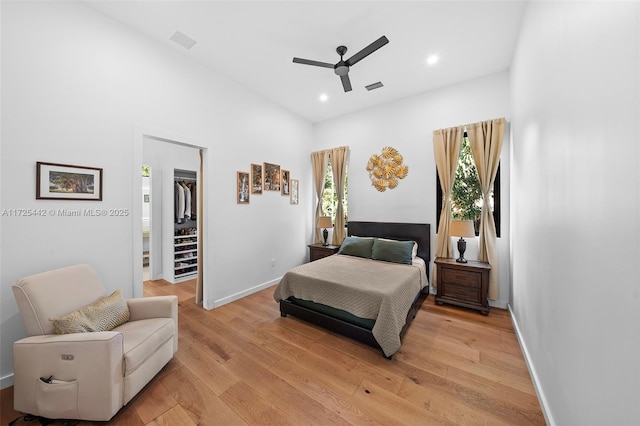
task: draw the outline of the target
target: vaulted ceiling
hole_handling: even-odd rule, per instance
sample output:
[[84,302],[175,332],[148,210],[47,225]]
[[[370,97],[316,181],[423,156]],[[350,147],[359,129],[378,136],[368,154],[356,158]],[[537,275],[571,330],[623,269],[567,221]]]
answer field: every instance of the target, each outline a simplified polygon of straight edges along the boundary
[[[186,60],[195,60],[255,91],[265,97],[313,122],[317,122],[394,100],[508,69],[510,65],[525,5],[523,1],[189,1],[90,1],[86,4],[170,48],[180,50]],[[341,44],[348,48],[345,60],[383,35],[389,39],[389,43],[351,67],[349,75],[353,90],[345,93],[339,77],[332,69],[293,63],[293,56],[335,64],[340,58],[335,50]],[[177,30],[196,41],[195,45],[187,50],[169,39]],[[384,87],[368,92],[364,86],[381,81]],[[433,55],[438,55],[438,63],[429,66],[426,60]],[[324,102],[319,99],[323,93],[328,98]]]

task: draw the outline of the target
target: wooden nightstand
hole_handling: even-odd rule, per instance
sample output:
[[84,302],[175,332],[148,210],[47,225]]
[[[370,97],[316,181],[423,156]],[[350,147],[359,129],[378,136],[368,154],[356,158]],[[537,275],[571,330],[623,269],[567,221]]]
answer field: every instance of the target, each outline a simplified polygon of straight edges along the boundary
[[459,263],[454,259],[440,258],[436,258],[435,263],[437,266],[437,293],[434,299],[439,306],[445,303],[456,305],[478,310],[485,316],[489,313],[489,306],[487,297],[489,280],[489,275],[491,267],[488,263],[469,260],[468,263]]
[[340,246],[332,245],[323,246],[321,243],[319,243],[308,245],[309,249],[309,261],[311,262],[334,254],[338,252]]

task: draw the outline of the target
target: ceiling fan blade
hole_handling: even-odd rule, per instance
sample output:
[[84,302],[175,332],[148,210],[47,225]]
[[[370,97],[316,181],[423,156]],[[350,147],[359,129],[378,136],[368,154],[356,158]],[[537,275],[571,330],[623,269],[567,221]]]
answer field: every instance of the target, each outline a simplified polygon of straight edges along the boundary
[[323,62],[293,57],[293,62],[296,63],[310,65],[328,68],[334,68],[334,64]]
[[347,74],[340,76],[342,83],[343,87],[345,92],[348,92],[352,90],[352,88],[350,80],[348,74]]
[[385,37],[387,36],[383,36],[378,39],[366,47],[349,58],[344,62],[349,66],[351,66],[363,59],[367,56],[374,52],[388,43],[390,41]]

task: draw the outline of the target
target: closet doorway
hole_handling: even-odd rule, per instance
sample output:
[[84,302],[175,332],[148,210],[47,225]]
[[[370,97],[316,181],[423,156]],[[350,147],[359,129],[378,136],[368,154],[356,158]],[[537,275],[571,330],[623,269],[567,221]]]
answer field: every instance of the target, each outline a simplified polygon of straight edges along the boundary
[[[169,137],[158,132],[136,129],[134,140],[134,163],[138,163],[136,182],[140,190],[135,197],[140,201],[133,204],[134,234],[142,236],[134,239],[134,269],[133,273],[134,293],[136,297],[157,293],[159,287],[180,284],[185,293],[195,294],[196,303],[201,304],[206,291],[204,287],[206,271],[203,260],[203,254],[207,249],[203,236],[206,225],[206,204],[203,199],[206,171],[206,148],[177,137]],[[144,284],[145,280],[154,290],[145,292]],[[143,177],[146,170],[149,177]]]

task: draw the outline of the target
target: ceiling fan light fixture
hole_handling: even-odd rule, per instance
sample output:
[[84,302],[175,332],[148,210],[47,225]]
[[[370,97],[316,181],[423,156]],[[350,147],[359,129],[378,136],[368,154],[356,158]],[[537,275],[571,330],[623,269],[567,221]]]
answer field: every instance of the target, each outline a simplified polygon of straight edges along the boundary
[[343,64],[339,64],[335,67],[334,71],[336,75],[342,76],[347,75],[349,71],[349,67]]

